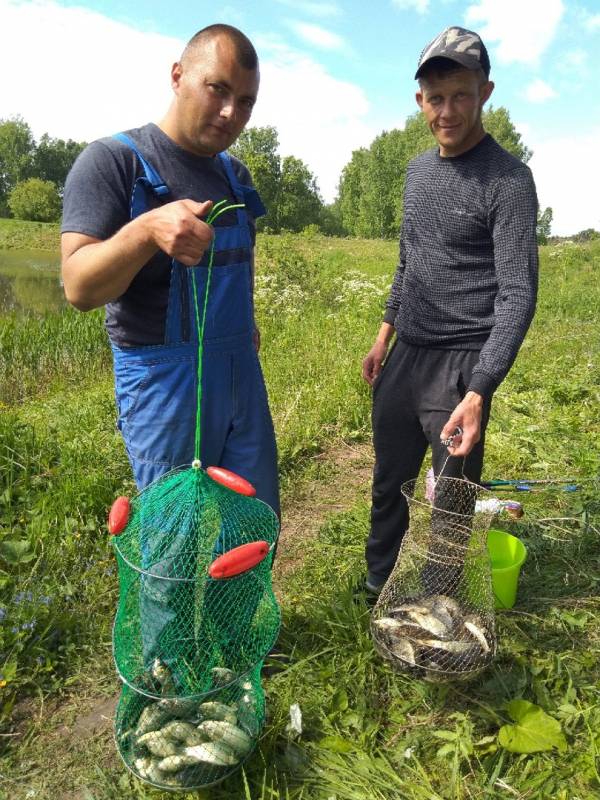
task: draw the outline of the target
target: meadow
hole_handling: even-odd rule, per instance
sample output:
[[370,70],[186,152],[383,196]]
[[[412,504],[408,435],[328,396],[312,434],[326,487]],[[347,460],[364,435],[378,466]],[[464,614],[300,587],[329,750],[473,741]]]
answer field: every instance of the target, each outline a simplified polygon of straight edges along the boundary
[[[423,800],[506,797],[586,800],[600,796],[600,571],[598,475],[600,452],[600,242],[583,245],[562,244],[542,248],[539,310],[513,370],[496,394],[487,441],[486,478],[569,478],[581,487],[570,494],[553,485],[519,497],[526,510],[522,521],[503,521],[503,526],[521,536],[528,549],[516,607],[498,614],[499,653],[492,667],[468,684],[431,684],[396,674],[375,654],[369,632],[369,609],[361,587],[369,509],[364,490],[325,518],[316,535],[297,542],[297,567],[277,583],[284,618],[276,656],[266,661],[267,724],[257,752],[239,773],[205,794],[181,795],[219,800]],[[84,315],[68,309],[42,314],[0,316],[0,742],[0,798],[99,800],[167,798],[128,776],[107,734],[78,740],[71,733],[86,701],[108,698],[118,690],[110,649],[110,630],[118,595],[115,564],[106,532],[106,512],[115,496],[133,492],[126,456],[115,428],[110,357],[99,311]],[[340,443],[369,452],[371,393],[360,377],[360,362],[377,332],[398,249],[395,243],[298,235],[258,237],[256,303],[262,335],[262,357],[278,438],[284,507],[299,503],[309,486],[324,484],[334,499],[349,478],[332,461]],[[510,724],[543,752],[509,752],[498,731]],[[538,709],[532,728],[511,718],[514,699],[529,701]],[[298,702],[304,722],[301,735],[289,729],[289,707]],[[27,237],[14,227],[4,235],[17,245]],[[50,244],[57,232],[50,226],[37,234]]]

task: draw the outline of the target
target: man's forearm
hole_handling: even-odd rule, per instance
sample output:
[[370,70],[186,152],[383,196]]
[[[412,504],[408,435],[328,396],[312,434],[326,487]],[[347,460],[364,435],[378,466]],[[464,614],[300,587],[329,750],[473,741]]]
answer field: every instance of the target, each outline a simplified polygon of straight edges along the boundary
[[77,308],[84,311],[99,307],[119,297],[126,291],[134,277],[158,250],[157,246],[148,235],[142,216],[122,227],[113,237],[104,241],[100,241],[74,234],[63,234],[62,241],[63,256],[62,273],[67,300]]

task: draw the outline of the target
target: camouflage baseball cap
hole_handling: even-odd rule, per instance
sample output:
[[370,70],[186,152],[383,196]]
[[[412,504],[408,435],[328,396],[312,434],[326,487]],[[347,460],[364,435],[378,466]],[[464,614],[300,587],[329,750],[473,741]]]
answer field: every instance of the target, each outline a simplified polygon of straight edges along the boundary
[[481,68],[487,77],[489,77],[490,67],[490,62],[487,50],[478,34],[460,27],[454,26],[446,29],[427,45],[422,52],[419,61],[415,79],[420,77],[426,64],[436,58],[442,58],[454,61],[467,69],[473,70]]

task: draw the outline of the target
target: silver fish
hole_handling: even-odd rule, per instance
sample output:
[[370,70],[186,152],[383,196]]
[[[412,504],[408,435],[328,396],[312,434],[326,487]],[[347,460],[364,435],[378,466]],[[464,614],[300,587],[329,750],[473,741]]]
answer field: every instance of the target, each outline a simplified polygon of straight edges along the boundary
[[163,734],[162,731],[151,731],[138,738],[137,744],[145,746],[153,755],[163,758],[176,754],[178,749],[175,743]]
[[176,690],[175,685],[171,671],[166,664],[163,663],[160,659],[156,658],[152,664],[151,671],[152,677],[156,679],[161,684],[162,690],[164,694],[173,694]]
[[472,653],[479,650],[473,643],[464,641],[455,641],[457,640],[446,641],[435,639],[428,640],[423,640],[421,645],[454,654],[461,654]]
[[208,701],[201,704],[198,708],[198,712],[202,720],[220,720],[229,722],[235,725],[237,721],[237,715],[236,711],[233,707],[217,701]]
[[158,707],[168,713],[170,716],[184,719],[188,717],[193,716],[197,706],[197,701],[187,699],[173,698],[164,698],[157,702]]
[[224,686],[235,680],[237,676],[233,671],[225,667],[215,667],[210,670],[213,676],[213,686]]
[[408,613],[409,618],[418,624],[422,628],[440,639],[448,638],[450,632],[447,626],[436,616],[431,611],[426,614],[422,614],[416,611],[412,611]]
[[158,732],[168,740],[178,743],[183,743],[190,746],[201,743],[205,740],[197,729],[196,726],[186,721],[172,720]]
[[152,703],[143,709],[139,717],[135,732],[135,736],[139,737],[151,731],[156,731],[165,723],[170,719],[170,714],[163,709],[159,708],[157,703]]
[[475,615],[471,615],[464,618],[464,626],[469,633],[480,645],[483,652],[488,654],[490,651],[490,647],[486,638],[483,626],[480,619]]
[[194,759],[196,763],[203,762],[220,766],[230,766],[239,763],[239,757],[229,748],[221,742],[216,742],[212,741],[199,745],[185,748],[184,755]]
[[430,607],[423,604],[413,603],[406,603],[399,606],[393,608],[389,610],[390,615],[405,615],[413,611],[418,613],[425,614],[430,611]]
[[198,730],[209,737],[213,742],[217,742],[224,745],[235,753],[240,757],[245,756],[252,748],[253,741],[247,733],[237,726],[228,722],[215,720],[208,720],[198,725]]
[[178,771],[187,766],[198,765],[198,759],[180,752],[179,754],[169,756],[161,760],[158,764],[159,769],[166,773],[173,773]]
[[406,639],[400,639],[393,641],[389,648],[390,652],[395,656],[413,666],[416,664],[415,654],[415,650],[411,642]]

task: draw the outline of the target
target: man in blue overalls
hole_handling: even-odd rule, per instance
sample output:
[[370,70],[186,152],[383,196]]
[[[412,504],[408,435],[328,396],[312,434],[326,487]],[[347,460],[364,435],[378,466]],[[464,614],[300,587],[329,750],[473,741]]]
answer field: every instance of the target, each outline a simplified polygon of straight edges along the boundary
[[[198,338],[189,268],[197,266],[198,297],[204,296],[209,251],[214,234],[214,258],[204,338],[201,457],[203,466],[221,465],[253,483],[258,497],[279,513],[276,447],[266,391],[258,359],[258,332],[255,328],[252,297],[255,218],[265,212],[245,166],[225,152],[248,124],[259,87],[258,60],[253,46],[244,34],[229,25],[212,25],[195,34],[170,72],[174,97],[163,120],[90,144],[74,165],[65,186],[62,232],[62,272],[67,299],[81,311],[106,305],[106,324],[114,354],[116,394],[121,429],[139,490],[174,467],[191,464],[194,454]],[[224,200],[246,206],[221,215],[213,227],[202,221],[214,203]]]

